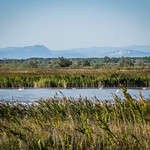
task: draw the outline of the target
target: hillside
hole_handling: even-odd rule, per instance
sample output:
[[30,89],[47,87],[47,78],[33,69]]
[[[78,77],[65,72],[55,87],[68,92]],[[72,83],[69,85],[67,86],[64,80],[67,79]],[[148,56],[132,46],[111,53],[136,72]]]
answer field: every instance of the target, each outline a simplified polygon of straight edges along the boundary
[[139,57],[150,56],[150,46],[139,46],[121,47],[95,47],[83,48],[64,50],[50,50],[46,47],[42,45],[33,45],[35,46],[17,47],[13,47],[1,48],[0,51],[0,59],[8,58],[9,59],[23,59],[35,57],[40,58],[55,58],[59,57],[72,58],[83,58],[98,57],[100,58],[105,56],[112,57],[122,57],[120,56],[129,57]]
[[9,47],[0,49],[0,59],[8,58],[11,59],[24,59],[33,57],[44,58],[51,57],[51,51],[49,49],[42,45],[37,45],[33,46],[19,47]]

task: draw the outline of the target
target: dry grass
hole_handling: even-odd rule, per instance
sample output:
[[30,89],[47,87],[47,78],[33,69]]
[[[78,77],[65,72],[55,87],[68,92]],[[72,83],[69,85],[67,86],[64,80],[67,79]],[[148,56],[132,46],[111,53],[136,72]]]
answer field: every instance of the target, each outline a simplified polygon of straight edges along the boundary
[[2,102],[0,105],[0,149],[37,149],[41,150],[62,149],[66,150],[77,149],[81,150],[84,149],[89,150],[102,149],[145,149],[150,149],[150,100],[144,100],[142,95],[140,101],[135,101],[127,92],[125,88],[122,88],[124,95],[125,99],[121,100],[116,96],[114,96],[114,103],[106,102],[102,102],[98,101],[92,102],[82,98],[77,101],[73,100],[73,98],[69,98],[67,99],[64,95],[64,98],[60,99],[56,96],[50,100],[37,101],[30,105],[26,104],[22,104],[18,102],[12,103],[6,102]]

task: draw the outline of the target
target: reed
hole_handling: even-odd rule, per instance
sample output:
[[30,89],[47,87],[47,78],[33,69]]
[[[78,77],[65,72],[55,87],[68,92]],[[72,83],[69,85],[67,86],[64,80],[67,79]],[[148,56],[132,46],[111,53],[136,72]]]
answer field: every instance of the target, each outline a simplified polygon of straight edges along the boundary
[[77,87],[81,87],[85,88],[90,87],[98,87],[102,86],[107,87],[119,87],[120,83],[125,85],[127,87],[149,87],[150,85],[150,72],[148,71],[137,72],[132,71],[128,71],[110,72],[107,69],[106,73],[105,71],[101,72],[95,71],[89,71],[88,73],[88,70],[78,73],[80,72],[75,72],[71,70],[66,70],[66,74],[65,72],[58,70],[61,72],[53,73],[45,73],[47,72],[36,74],[38,73],[13,73],[9,72],[4,73],[0,73],[0,88],[7,88],[28,87],[36,88],[47,87],[45,88],[53,87],[66,88]]
[[126,88],[121,88],[125,98],[121,100],[121,99],[114,94],[114,101],[112,102],[104,101],[102,102],[96,99],[93,101],[87,100],[87,98],[78,98],[80,99],[75,101],[73,97],[67,98],[62,94],[63,98],[60,99],[56,94],[53,99],[35,101],[31,103],[14,101],[16,102],[9,102],[1,101],[0,106],[0,149],[21,149],[19,150],[28,149],[46,150],[51,149],[62,149],[66,150],[77,149],[87,149],[91,150],[100,149],[148,149],[150,148],[150,101],[143,98],[140,93],[140,100],[138,101],[133,99],[127,92]]

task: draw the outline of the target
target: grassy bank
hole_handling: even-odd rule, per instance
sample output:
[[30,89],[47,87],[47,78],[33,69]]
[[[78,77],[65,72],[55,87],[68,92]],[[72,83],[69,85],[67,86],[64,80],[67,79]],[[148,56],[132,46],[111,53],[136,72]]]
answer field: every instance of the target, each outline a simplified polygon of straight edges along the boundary
[[48,87],[61,87],[59,88],[81,87],[85,88],[90,87],[98,87],[102,86],[107,87],[119,87],[120,83],[125,85],[127,87],[149,87],[150,85],[150,71],[148,70],[113,70],[113,68],[109,69],[110,68],[100,69],[70,69],[64,68],[66,69],[55,69],[45,70],[40,69],[30,70],[10,71],[0,71],[0,88],[4,88],[29,87],[35,88]]
[[0,149],[37,149],[35,150],[60,149],[68,150],[73,149],[84,149],[88,150],[103,149],[150,149],[150,100],[144,100],[142,95],[139,101],[133,100],[131,96],[127,92],[125,88],[123,88],[124,100],[119,100],[121,99],[114,95],[114,102],[112,103],[106,102],[108,101],[101,102],[97,100],[93,102],[80,98],[77,102],[72,98],[67,98],[64,96],[61,100],[57,95],[52,99],[41,101],[43,100],[35,102],[31,105],[24,105],[18,102],[17,101],[13,103],[7,102],[0,102]]

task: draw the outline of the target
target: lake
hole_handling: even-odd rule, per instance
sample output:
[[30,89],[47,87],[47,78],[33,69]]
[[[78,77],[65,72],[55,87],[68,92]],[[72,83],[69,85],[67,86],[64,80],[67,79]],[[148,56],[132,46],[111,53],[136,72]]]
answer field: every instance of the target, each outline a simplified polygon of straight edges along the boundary
[[[22,101],[32,101],[36,100],[52,98],[56,95],[61,98],[64,94],[67,97],[74,97],[76,100],[80,98],[80,96],[83,98],[87,97],[88,99],[93,100],[95,99],[95,95],[96,97],[96,98],[102,101],[107,100],[113,100],[113,96],[111,95],[116,94],[120,97],[123,98],[123,95],[121,89],[120,90],[111,88],[95,89],[55,89],[42,88],[38,89],[26,89],[22,90],[14,89],[0,89],[0,100],[11,101],[15,100]],[[128,91],[131,95],[134,98],[139,99],[139,92],[140,90],[144,98],[149,99],[150,97],[150,91],[148,88],[147,90],[141,89],[128,89]]]

